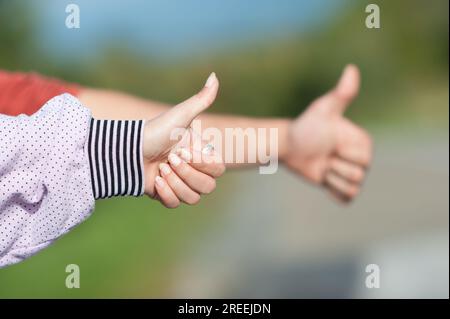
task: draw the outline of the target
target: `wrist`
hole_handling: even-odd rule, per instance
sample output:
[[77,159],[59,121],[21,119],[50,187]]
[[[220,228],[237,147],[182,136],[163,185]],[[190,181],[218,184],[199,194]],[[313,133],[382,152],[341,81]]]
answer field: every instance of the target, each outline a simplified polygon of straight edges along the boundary
[[278,157],[280,162],[281,162],[285,161],[289,153],[289,130],[293,120],[289,119],[279,119],[277,124],[278,132]]

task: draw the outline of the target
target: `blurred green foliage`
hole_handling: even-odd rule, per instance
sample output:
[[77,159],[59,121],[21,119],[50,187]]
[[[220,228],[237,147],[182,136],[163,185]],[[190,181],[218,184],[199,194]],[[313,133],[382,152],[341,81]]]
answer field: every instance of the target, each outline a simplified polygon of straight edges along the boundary
[[[448,1],[436,0],[431,4],[420,0],[406,1],[385,1],[377,1],[381,8],[381,29],[367,29],[364,23],[366,2],[357,1],[340,11],[326,23],[305,35],[288,34],[282,39],[241,43],[235,47],[222,50],[212,55],[191,57],[165,63],[155,58],[140,56],[118,43],[113,43],[94,59],[75,65],[69,61],[59,64],[40,54],[32,36],[33,17],[25,8],[3,1],[0,13],[0,39],[2,47],[0,54],[0,67],[7,69],[33,70],[87,85],[119,89],[147,98],[175,103],[189,96],[202,85],[205,77],[213,70],[219,75],[221,82],[221,92],[212,112],[238,113],[256,116],[296,116],[312,100],[333,86],[345,64],[356,63],[362,70],[362,91],[356,107],[350,109],[350,115],[362,120],[377,123],[417,117],[424,119],[440,120],[447,109],[445,98],[448,86]],[[424,95],[440,97],[422,104]]]
[[[147,98],[175,103],[189,96],[199,88],[210,71],[215,70],[221,81],[221,93],[212,111],[260,116],[295,116],[305,108],[309,102],[333,86],[346,62],[356,63],[362,70],[362,91],[354,107],[349,109],[350,116],[377,129],[396,127],[410,135],[421,126],[448,128],[448,0],[380,1],[381,13],[381,30],[367,29],[364,23],[366,2],[360,1],[354,2],[322,26],[305,35],[290,34],[283,39],[251,42],[221,51],[216,54],[174,61],[170,64],[136,54],[118,44],[113,44],[92,61],[56,63],[40,52],[33,37],[34,16],[20,2],[0,1],[0,68],[12,70],[31,70],[92,86],[118,89]],[[95,213],[90,219],[50,248],[23,263],[0,271],[0,297],[116,297],[167,296],[166,286],[170,281],[170,266],[182,251],[191,251],[196,240],[201,240],[201,230],[225,200],[222,193],[210,196],[199,208],[184,207],[173,214],[149,200],[119,199],[99,202]],[[70,263],[78,263],[82,269],[82,289],[67,290],[64,285],[65,266]]]

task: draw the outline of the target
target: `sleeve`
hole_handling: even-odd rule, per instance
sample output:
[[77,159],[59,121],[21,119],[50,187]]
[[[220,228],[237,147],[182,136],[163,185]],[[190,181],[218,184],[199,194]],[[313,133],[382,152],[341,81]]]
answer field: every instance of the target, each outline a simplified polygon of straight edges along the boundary
[[122,195],[132,195],[137,196],[143,194],[142,154],[141,150],[143,121],[109,121],[92,119],[90,111],[71,95],[63,94],[50,100],[33,116],[22,115],[15,117],[0,115],[0,268],[24,260],[47,246],[89,217],[94,207],[94,199]]
[[93,195],[95,199],[108,198],[114,196],[141,196],[144,192],[143,169],[142,140],[144,125],[144,121],[140,120],[101,120],[91,119],[90,124],[90,130],[87,145],[87,154],[89,159],[90,173],[92,184]]
[[79,85],[62,81],[57,79],[43,76],[33,72],[28,73],[16,72],[9,72],[0,70],[0,113],[13,116],[21,114],[31,115],[38,111],[45,102],[56,96],[66,93],[77,96],[81,88]]

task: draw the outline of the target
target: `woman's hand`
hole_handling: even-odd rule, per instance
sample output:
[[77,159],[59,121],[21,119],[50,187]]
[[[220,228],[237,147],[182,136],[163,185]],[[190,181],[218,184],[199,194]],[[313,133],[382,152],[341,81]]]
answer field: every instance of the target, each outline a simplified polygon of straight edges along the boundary
[[168,159],[168,163],[159,163],[160,176],[156,176],[156,183],[155,187],[159,198],[166,207],[177,207],[182,202],[192,205],[198,203],[202,194],[209,194],[215,189],[216,185],[215,178],[219,177],[225,171],[225,167],[221,161],[221,157],[214,154],[207,154],[196,151],[202,158],[200,162],[192,162],[192,152],[184,148],[175,153],[170,153]]
[[[220,154],[216,154],[213,148],[209,147],[199,150],[193,148],[197,143],[190,142],[198,138],[188,129],[191,123],[199,114],[210,106],[214,101],[218,91],[219,83],[214,73],[212,73],[201,91],[187,100],[177,105],[150,121],[146,122],[144,134],[144,143],[143,147],[145,175],[145,193],[158,200],[165,206],[169,208],[175,208],[182,202],[189,204],[196,204],[200,199],[201,194],[207,194],[213,191],[216,185],[215,178],[219,177],[225,170]],[[193,157],[197,161],[192,161]]]

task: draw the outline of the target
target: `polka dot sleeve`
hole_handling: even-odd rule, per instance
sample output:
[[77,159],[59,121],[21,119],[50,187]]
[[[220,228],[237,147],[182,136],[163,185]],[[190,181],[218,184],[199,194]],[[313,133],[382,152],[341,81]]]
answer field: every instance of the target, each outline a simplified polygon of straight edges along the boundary
[[[38,112],[31,116],[22,115],[15,117],[0,115],[0,268],[23,260],[51,244],[55,240],[89,217],[94,207],[94,195],[113,195],[112,188],[108,193],[102,192],[95,193],[93,187],[96,183],[103,183],[104,180],[92,180],[91,154],[88,150],[91,134],[96,132],[93,124],[113,125],[109,122],[92,120],[90,112],[74,97],[68,94],[63,94],[48,101]],[[133,186],[134,196],[142,192],[137,187]],[[97,164],[101,167],[105,159],[99,156]],[[132,121],[136,127],[142,124]],[[128,159],[123,152],[122,159]],[[129,188],[120,190],[127,193]]]

